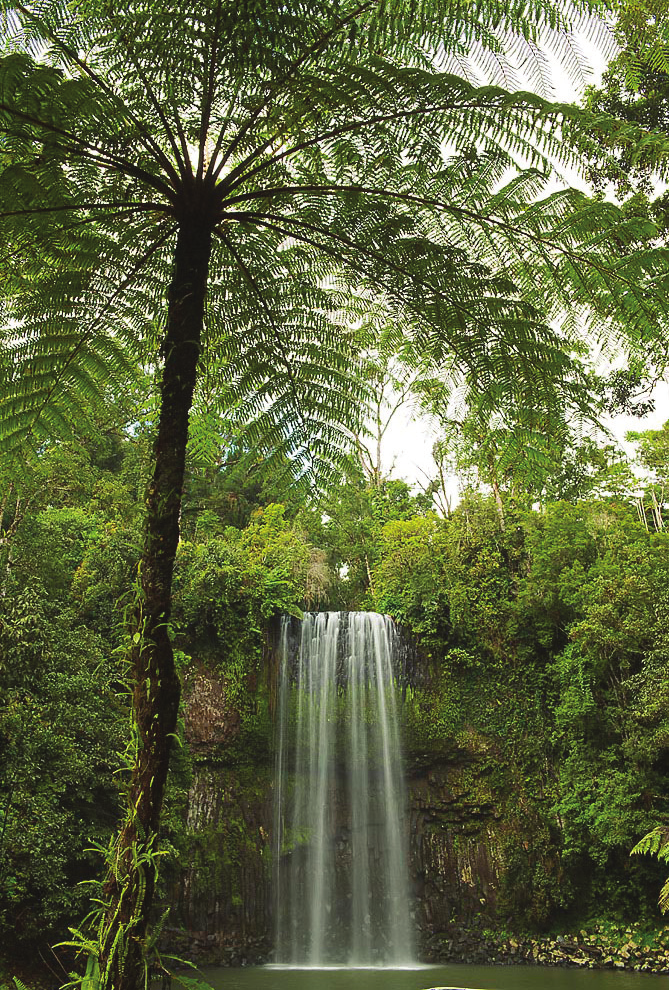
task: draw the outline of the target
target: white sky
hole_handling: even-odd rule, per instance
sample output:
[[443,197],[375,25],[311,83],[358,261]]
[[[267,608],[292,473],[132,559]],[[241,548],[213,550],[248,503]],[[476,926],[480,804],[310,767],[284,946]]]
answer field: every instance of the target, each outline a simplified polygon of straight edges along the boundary
[[[428,420],[417,417],[408,406],[405,410],[399,410],[384,440],[383,451],[384,470],[389,471],[393,467],[392,474],[414,484],[424,484],[436,474],[430,449],[437,438]],[[632,448],[623,443],[625,432],[633,430],[659,429],[669,417],[669,386],[664,381],[656,386],[652,395],[655,402],[655,411],[642,419],[629,416],[618,416],[605,419],[604,424],[630,453]],[[584,87],[575,88],[564,72],[559,68],[553,59],[554,71],[555,100],[562,102],[580,102]],[[604,56],[600,50],[582,38],[580,46],[592,68],[592,76],[586,82],[598,83],[610,55]],[[567,184],[587,188],[578,173],[563,170]],[[457,498],[457,483],[454,478],[449,494]]]

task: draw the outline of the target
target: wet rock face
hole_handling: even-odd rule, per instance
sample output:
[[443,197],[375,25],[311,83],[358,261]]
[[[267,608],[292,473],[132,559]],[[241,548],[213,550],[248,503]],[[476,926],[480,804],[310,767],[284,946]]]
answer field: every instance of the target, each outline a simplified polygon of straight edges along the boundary
[[[271,767],[241,770],[202,761],[196,769],[189,797],[188,828],[191,836],[173,896],[171,920],[180,930],[179,938],[173,930],[169,939],[179,946],[177,954],[202,964],[236,965],[271,960],[274,922],[272,879],[273,786]],[[433,934],[448,931],[454,923],[460,926],[494,924],[499,864],[493,808],[468,801],[458,782],[458,768],[423,771],[410,779],[410,882],[413,918],[424,956],[437,958],[445,950],[441,942],[429,943]],[[342,891],[347,890],[351,856],[351,839],[343,792],[331,807],[336,843],[336,868]],[[474,939],[453,942],[447,953],[452,959],[471,955]],[[305,851],[299,846],[285,853],[286,857],[298,856]]]
[[196,769],[189,796],[187,848],[181,854],[182,867],[171,892],[170,943],[179,946],[176,954],[198,963],[241,965],[261,962],[267,959],[272,936],[270,838],[272,811],[271,775],[266,771],[246,772],[224,767],[201,767]]
[[[508,936],[519,929],[538,931],[554,909],[550,893],[562,884],[559,841],[536,800],[545,808],[552,798],[549,785],[543,800],[541,773],[532,778],[532,793],[528,795],[523,778],[491,739],[471,729],[452,737],[424,734],[405,757],[409,795],[409,867],[412,909],[421,957],[427,961],[494,962],[621,968],[657,972],[669,972],[669,938],[649,948],[633,933],[620,940],[601,933],[578,932],[557,939]],[[188,814],[188,834],[180,854],[181,869],[169,886],[170,928],[163,948],[202,964],[240,965],[271,961],[275,926],[272,882],[273,812],[272,719],[275,715],[275,650],[269,642],[262,671],[244,684],[245,715],[229,703],[224,679],[199,662],[192,665],[186,686],[186,732],[193,772]],[[331,799],[328,806],[335,821],[338,877],[350,874],[351,840],[345,810]],[[412,684],[411,654],[397,672],[397,682]],[[249,734],[248,711],[266,713],[256,735]],[[305,849],[289,842],[282,855],[299,857]]]
[[[546,844],[531,841],[538,827],[528,812],[519,820],[514,802],[490,779],[490,768],[474,745],[430,765],[426,758],[412,768],[408,782],[410,805],[409,838],[411,899],[420,957],[429,962],[501,963],[623,969],[669,973],[669,928],[649,947],[641,934],[630,928],[621,933],[579,931],[559,937],[509,936],[516,921],[503,897],[511,857],[521,855],[545,874],[552,864],[541,859]],[[226,713],[221,682],[199,671],[189,698],[188,725],[200,727],[191,737],[191,750],[196,756],[189,798],[187,847],[181,853],[181,868],[170,889],[171,916],[163,941],[164,950],[203,965],[249,965],[272,961],[275,923],[272,885],[273,771],[268,761],[239,766],[237,756],[226,765],[220,739],[234,737],[235,717]],[[333,799],[334,835],[337,846],[337,870],[345,877],[350,870],[351,838],[344,807]],[[222,707],[210,722],[206,712],[222,697]],[[303,852],[299,845],[283,854],[297,857]]]
[[191,751],[199,755],[203,755],[217,748],[227,746],[234,742],[240,732],[240,716],[238,711],[226,704],[226,694],[223,680],[199,664],[195,666],[187,681],[185,689],[186,706],[185,717],[185,737]]
[[208,965],[238,967],[250,965],[262,965],[267,961],[269,949],[267,935],[255,937],[233,928],[226,932],[211,933],[206,930],[186,930],[175,927],[167,927],[164,931],[164,950],[182,959],[186,959],[199,965]]
[[420,934],[445,930],[454,921],[467,924],[485,917],[489,922],[496,917],[501,855],[497,841],[495,806],[489,801],[477,800],[463,787],[458,764],[421,772],[410,780],[411,815],[410,834],[410,866],[416,910],[416,920]]
[[[182,868],[173,887],[171,922],[179,931],[179,954],[201,963],[234,964],[267,960],[271,955],[275,923],[272,885],[273,769],[267,752],[263,766],[251,762],[244,768],[230,750],[239,744],[240,715],[227,704],[224,681],[200,664],[194,667],[186,688],[186,735],[195,765],[188,810],[188,846],[182,855]],[[495,917],[500,857],[496,835],[497,811],[489,791],[479,783],[472,787],[472,753],[456,751],[436,766],[425,758],[413,765],[409,779],[410,811],[408,820],[412,914],[421,943],[455,922],[466,925]],[[342,891],[347,890],[352,847],[347,829],[348,811],[332,798],[331,807],[337,844],[336,869]],[[300,856],[299,846],[283,855]]]

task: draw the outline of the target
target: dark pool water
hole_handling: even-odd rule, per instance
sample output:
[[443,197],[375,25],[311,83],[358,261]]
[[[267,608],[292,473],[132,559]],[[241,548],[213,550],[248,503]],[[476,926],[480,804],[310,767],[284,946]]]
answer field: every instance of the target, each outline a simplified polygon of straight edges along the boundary
[[585,971],[563,968],[535,967],[447,965],[426,967],[412,970],[366,969],[293,970],[269,967],[227,968],[208,968],[203,971],[206,981],[216,990],[430,990],[434,988],[456,988],[464,990],[669,990],[669,978],[665,976],[609,971]]

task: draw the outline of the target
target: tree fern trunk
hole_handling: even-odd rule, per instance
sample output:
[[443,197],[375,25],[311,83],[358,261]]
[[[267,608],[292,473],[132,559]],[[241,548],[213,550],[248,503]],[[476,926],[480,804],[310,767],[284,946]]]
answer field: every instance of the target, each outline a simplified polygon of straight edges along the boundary
[[155,450],[154,473],[147,492],[144,542],[130,656],[133,683],[134,749],[126,818],[118,836],[104,891],[108,906],[101,946],[100,970],[103,985],[118,990],[135,990],[144,984],[145,937],[155,889],[157,859],[155,853],[172,740],[176,728],[180,697],[180,683],[170,637],[172,578],[178,542],[189,416],[197,374],[211,243],[210,225],[195,216],[180,225],[176,246],[173,280],[169,290],[168,318],[164,344],[160,415]]

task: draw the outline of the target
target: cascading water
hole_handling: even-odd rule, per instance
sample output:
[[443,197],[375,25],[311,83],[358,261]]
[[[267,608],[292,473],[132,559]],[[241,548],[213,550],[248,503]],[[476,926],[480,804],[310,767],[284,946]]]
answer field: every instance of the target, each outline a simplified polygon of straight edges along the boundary
[[285,618],[282,628],[278,693],[278,728],[275,788],[275,853],[276,963],[293,966],[366,965],[409,966],[413,958],[412,926],[409,909],[405,816],[406,802],[396,710],[393,663],[396,635],[392,620],[376,613],[305,613],[297,641],[291,632],[296,624]]

